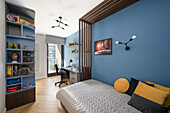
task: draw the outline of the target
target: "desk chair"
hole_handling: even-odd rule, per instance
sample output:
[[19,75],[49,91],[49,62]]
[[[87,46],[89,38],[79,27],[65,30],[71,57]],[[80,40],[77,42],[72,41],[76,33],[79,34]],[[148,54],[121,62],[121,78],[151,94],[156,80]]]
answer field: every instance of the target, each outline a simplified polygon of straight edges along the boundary
[[57,64],[54,66],[56,67],[56,71],[57,75],[61,75],[61,81],[55,83],[55,87],[59,82],[59,86],[60,88],[61,84],[65,83],[67,85],[69,84],[67,82],[69,81],[64,81],[63,79],[65,74],[66,76],[67,72],[63,70],[59,70]]

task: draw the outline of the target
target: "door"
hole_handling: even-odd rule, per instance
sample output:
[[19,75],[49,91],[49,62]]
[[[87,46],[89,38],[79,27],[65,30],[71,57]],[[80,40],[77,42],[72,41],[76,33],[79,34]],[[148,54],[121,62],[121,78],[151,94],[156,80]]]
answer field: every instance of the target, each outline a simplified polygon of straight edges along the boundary
[[47,61],[48,65],[47,63],[47,68],[48,76],[51,76],[56,75],[56,70],[55,65],[57,62],[56,63],[57,59],[56,54],[57,56],[56,51],[56,44],[52,44],[48,43],[47,46],[47,53],[48,51],[47,55],[48,53]]

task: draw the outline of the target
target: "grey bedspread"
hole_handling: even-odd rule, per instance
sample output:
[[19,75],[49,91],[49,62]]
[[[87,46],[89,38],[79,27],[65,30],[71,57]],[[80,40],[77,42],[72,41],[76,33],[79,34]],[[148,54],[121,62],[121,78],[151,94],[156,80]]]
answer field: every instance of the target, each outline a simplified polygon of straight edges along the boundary
[[90,79],[92,80],[89,80],[77,83],[61,89],[59,91],[57,94],[57,99],[59,99],[63,104],[69,113],[141,113],[141,112],[130,106],[126,103],[130,100],[130,96],[126,94],[120,93],[115,90],[114,90],[113,86],[108,85],[98,81],[94,80]]

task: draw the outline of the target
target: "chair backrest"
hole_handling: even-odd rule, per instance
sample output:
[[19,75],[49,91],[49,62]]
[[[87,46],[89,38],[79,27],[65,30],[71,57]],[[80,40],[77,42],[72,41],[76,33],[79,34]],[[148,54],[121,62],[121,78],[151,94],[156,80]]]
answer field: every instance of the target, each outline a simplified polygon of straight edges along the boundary
[[58,71],[59,69],[57,64],[55,64],[56,70],[57,75],[58,73]]

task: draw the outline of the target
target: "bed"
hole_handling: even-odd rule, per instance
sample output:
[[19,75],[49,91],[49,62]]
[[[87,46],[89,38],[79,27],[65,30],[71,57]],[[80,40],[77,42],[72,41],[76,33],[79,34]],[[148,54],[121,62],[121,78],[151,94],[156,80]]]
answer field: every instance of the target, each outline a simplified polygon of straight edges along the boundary
[[92,80],[87,80],[82,82],[76,83],[67,87],[60,89],[57,94],[57,99],[59,99],[65,108],[69,113],[141,113],[141,112],[134,108],[128,105],[127,103],[130,99],[130,97],[129,95],[120,93],[115,90],[114,90],[113,86],[108,85],[103,83],[96,80],[94,80],[90,79]]

